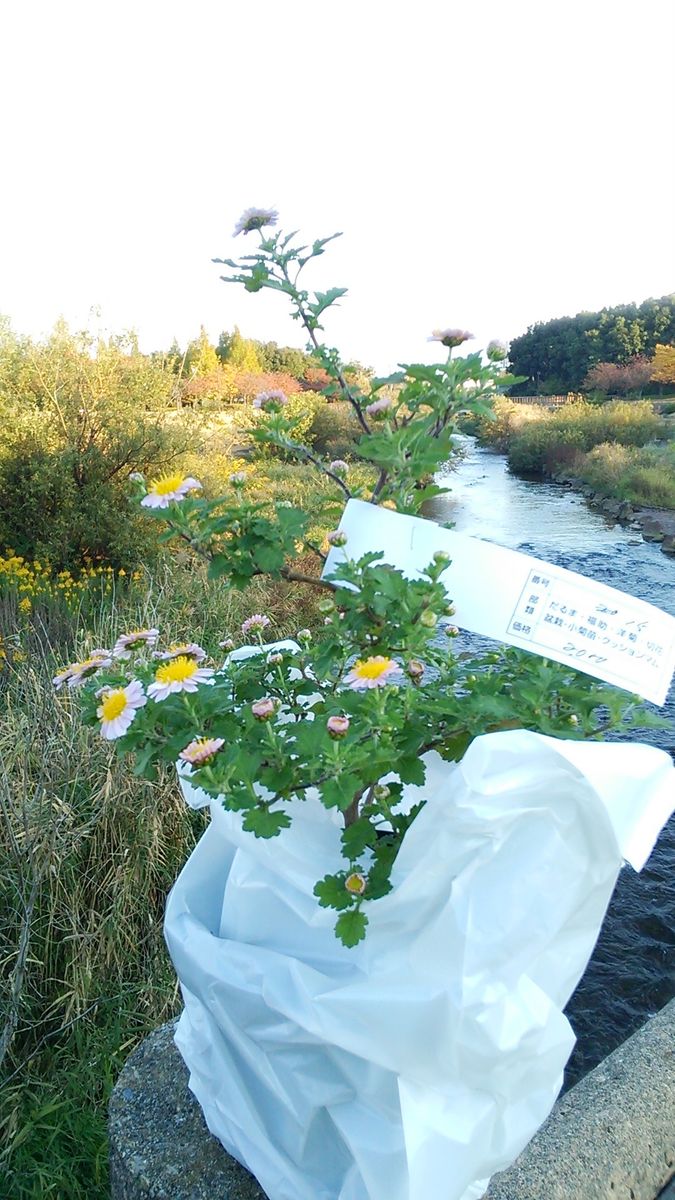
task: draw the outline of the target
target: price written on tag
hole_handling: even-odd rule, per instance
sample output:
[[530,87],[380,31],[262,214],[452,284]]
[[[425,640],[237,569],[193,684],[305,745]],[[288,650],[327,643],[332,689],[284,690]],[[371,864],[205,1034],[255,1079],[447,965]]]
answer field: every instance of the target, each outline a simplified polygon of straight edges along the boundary
[[452,564],[441,578],[456,609],[454,621],[463,628],[563,662],[597,678],[636,693],[657,704],[664,704],[675,666],[675,618],[652,605],[583,576],[493,544],[440,528],[433,522],[400,514],[361,501],[349,500],[339,526],[349,538],[344,549],[332,548],[323,573],[327,576],[346,555],[355,559],[368,551],[383,550],[384,560],[414,578],[427,566],[436,550],[450,554]]

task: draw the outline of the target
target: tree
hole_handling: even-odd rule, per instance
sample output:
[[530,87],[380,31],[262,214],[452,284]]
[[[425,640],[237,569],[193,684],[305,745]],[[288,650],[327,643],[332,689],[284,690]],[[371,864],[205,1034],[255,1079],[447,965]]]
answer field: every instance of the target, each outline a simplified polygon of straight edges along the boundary
[[210,342],[203,324],[200,328],[200,333],[198,338],[190,342],[187,350],[185,367],[187,374],[198,377],[210,374],[219,368],[219,360],[215,349]]
[[227,365],[236,370],[252,373],[260,372],[261,368],[256,351],[254,343],[242,336],[236,325],[230,341],[229,351],[226,361]]
[[656,382],[665,383],[675,383],[675,345],[666,345],[659,343],[656,345],[654,357],[652,361],[652,370],[651,379]]
[[597,363],[588,373],[583,384],[585,390],[597,390],[608,394],[627,395],[631,393],[640,396],[644,388],[652,377],[652,362],[644,356],[637,356],[623,364],[607,362]]

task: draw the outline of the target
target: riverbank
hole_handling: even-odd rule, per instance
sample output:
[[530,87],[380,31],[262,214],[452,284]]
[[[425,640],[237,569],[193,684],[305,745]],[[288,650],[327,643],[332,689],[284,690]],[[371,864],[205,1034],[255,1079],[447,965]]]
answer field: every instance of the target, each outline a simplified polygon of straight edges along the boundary
[[496,400],[493,419],[481,418],[468,432],[475,434],[480,444],[507,455],[509,469],[517,476],[561,482],[579,491],[607,515],[619,520],[637,521],[640,529],[644,526],[646,539],[662,542],[665,553],[675,553],[669,514],[675,512],[675,425],[670,417],[661,415],[649,401],[616,402],[600,405],[577,400],[551,411],[530,405],[515,405],[506,398]]
[[597,491],[582,478],[562,472],[552,476],[553,482],[567,487],[580,493],[590,506],[606,516],[632,528],[639,532],[645,541],[657,543],[664,554],[675,557],[675,509],[651,507],[631,503],[627,500]]

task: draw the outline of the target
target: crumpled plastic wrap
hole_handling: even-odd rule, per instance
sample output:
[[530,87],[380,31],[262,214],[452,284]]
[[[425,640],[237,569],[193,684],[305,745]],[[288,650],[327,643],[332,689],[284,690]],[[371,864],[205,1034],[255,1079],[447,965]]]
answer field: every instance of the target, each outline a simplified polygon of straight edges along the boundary
[[[350,951],[335,940],[335,911],[320,908],[312,892],[316,879],[341,867],[339,816],[324,809],[316,796],[294,804],[292,826],[272,840],[261,840],[241,831],[241,817],[212,802],[212,820],[170,894],[165,935],[183,990],[185,1008],[175,1037],[210,1130],[258,1179],[271,1200],[478,1200],[493,1173],[510,1165],[547,1116],[558,1093],[575,1037],[562,1010],[587,964],[623,860],[639,871],[675,805],[674,768],[666,753],[640,744],[590,744],[558,740],[521,730],[477,737],[458,766],[429,753],[425,786],[408,789],[412,800],[427,800],[406,836],[392,872],[393,892],[369,905],[367,939]],[[183,778],[185,799],[196,807],[209,799]]]

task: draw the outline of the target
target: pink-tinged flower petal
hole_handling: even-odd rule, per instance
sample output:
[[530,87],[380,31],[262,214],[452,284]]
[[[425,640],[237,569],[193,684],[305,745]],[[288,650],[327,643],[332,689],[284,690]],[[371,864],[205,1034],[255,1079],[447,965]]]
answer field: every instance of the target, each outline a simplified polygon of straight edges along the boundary
[[357,661],[345,677],[344,684],[353,690],[365,690],[388,685],[396,682],[395,677],[400,675],[400,667],[395,661],[384,656],[380,655]]
[[203,765],[212,759],[222,747],[225,743],[223,738],[202,738],[191,741],[179,755],[180,759],[195,767]]

